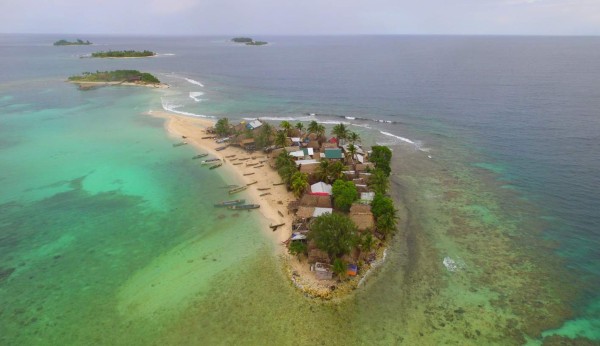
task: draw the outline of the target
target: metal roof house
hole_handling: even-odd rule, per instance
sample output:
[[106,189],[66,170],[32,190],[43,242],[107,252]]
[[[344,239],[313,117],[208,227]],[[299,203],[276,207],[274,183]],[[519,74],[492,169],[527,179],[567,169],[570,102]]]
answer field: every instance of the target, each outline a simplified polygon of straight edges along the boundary
[[253,130],[257,128],[258,128],[264,124],[258,120],[253,120],[246,124],[246,128],[251,129],[249,130]]

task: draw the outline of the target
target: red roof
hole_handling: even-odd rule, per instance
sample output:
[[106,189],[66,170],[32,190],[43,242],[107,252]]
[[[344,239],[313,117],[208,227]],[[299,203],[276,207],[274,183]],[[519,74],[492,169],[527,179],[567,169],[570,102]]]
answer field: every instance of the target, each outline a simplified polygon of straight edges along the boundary
[[333,137],[327,141],[330,143],[338,143],[338,142],[337,138]]

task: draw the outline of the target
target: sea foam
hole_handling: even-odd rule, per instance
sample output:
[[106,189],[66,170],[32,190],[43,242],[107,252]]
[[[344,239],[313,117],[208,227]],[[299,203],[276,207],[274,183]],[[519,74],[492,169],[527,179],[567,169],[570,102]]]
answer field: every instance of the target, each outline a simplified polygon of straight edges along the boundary
[[196,102],[202,102],[200,101],[204,100],[199,97],[205,94],[202,92],[189,92],[189,97],[193,99]]
[[205,86],[200,82],[189,78],[184,77],[185,80],[192,84],[197,85],[203,87]]
[[177,110],[177,109],[182,107],[182,105],[175,105],[168,102],[163,99],[162,102],[162,106],[164,110],[170,112],[178,114],[196,117],[207,118],[215,118],[214,116],[210,116],[198,114],[193,113],[184,111]]

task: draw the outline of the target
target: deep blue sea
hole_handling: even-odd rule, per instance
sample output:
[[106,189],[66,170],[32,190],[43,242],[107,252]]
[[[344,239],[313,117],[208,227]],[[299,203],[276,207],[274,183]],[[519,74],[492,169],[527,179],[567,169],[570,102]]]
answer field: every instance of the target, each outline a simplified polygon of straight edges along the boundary
[[[52,42],[72,35],[4,35],[0,35],[0,306],[0,344],[136,344],[259,343],[265,339],[284,344],[361,344],[550,344],[565,336],[577,343],[600,341],[600,37],[343,36],[331,37],[256,37],[270,43],[259,48],[234,44],[226,37],[149,37],[89,36],[92,46],[53,47]],[[230,181],[191,164],[192,148],[173,149],[161,121],[145,114],[157,108],[185,115],[237,119],[263,118],[276,124],[282,120],[333,124],[344,121],[369,144],[386,144],[394,149],[394,195],[403,213],[402,229],[381,272],[351,299],[336,303],[314,303],[299,295],[280,273],[276,258],[260,234],[248,235],[261,221],[252,216],[232,218],[214,215],[211,204],[223,192],[216,187]],[[84,71],[134,69],[150,72],[172,86],[165,90],[120,87],[81,91],[63,80]],[[159,56],[145,59],[93,59],[84,57],[97,50],[150,49]],[[441,261],[448,256],[462,264],[463,271],[449,272]],[[177,283],[162,289],[155,288],[169,279]]]

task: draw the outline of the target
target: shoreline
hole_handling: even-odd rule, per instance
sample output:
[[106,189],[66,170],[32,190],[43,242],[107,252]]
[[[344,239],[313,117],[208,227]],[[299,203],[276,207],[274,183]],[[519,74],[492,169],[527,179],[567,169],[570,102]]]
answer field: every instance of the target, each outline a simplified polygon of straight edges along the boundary
[[67,80],[67,82],[73,84],[77,85],[79,89],[84,90],[108,86],[136,86],[152,88],[159,89],[163,89],[170,88],[170,85],[162,83],[151,84],[147,84],[130,82],[100,82],[78,81],[71,81]]

